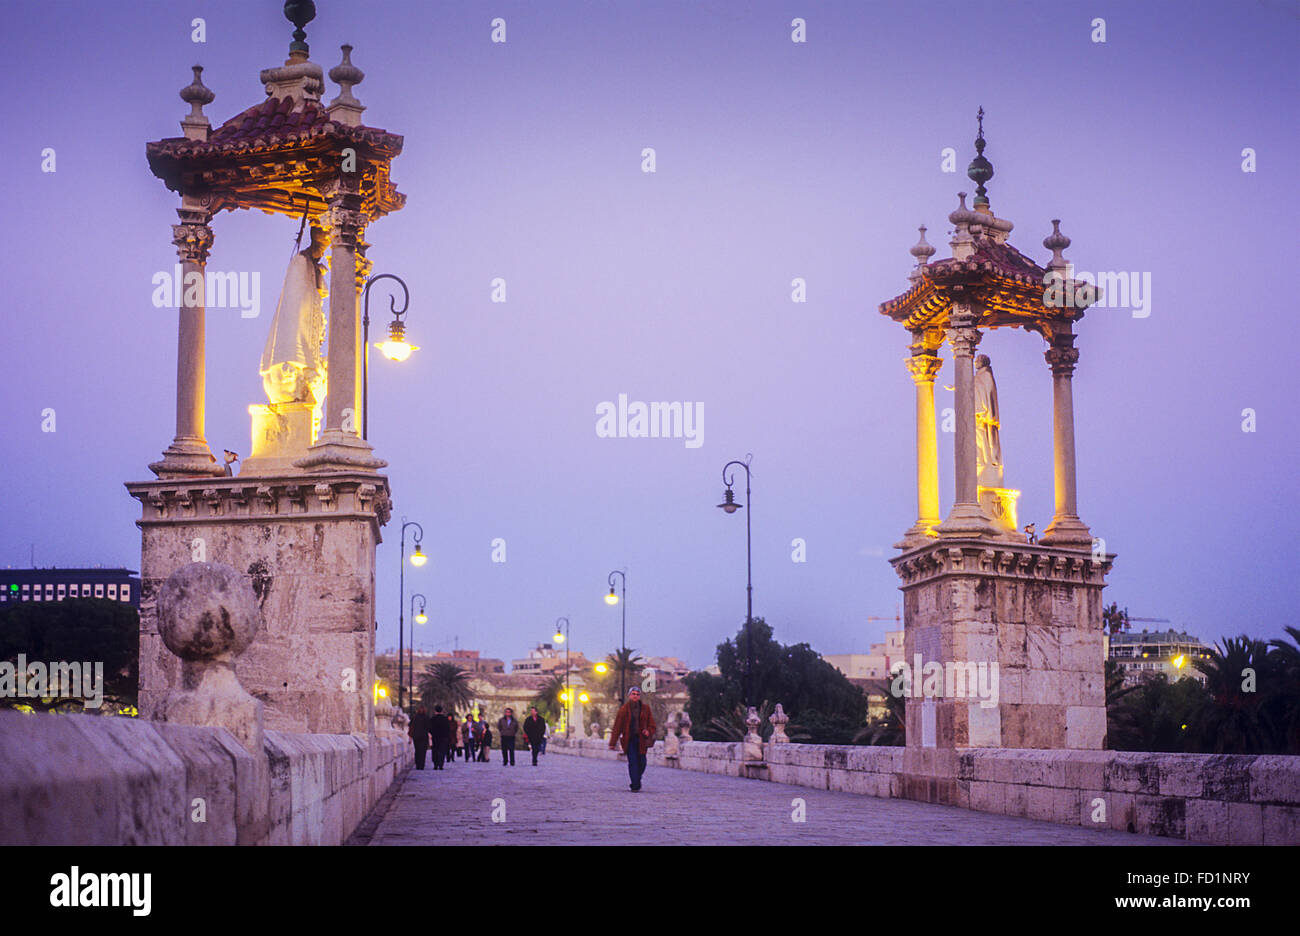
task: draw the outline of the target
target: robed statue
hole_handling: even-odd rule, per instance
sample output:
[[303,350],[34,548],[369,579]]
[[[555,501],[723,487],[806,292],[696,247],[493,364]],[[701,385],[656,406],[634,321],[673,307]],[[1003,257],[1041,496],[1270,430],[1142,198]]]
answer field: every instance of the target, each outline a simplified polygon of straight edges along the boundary
[[320,230],[313,227],[311,245],[293,256],[289,264],[269,334],[261,358],[259,369],[269,404],[310,403],[315,406],[324,400],[326,386],[326,363],[321,354],[325,328],[323,308],[324,277],[320,261],[324,247]]
[[989,356],[981,354],[975,359],[974,389],[975,407],[977,469],[980,486],[1001,487],[1003,478],[1003,466],[999,435],[1000,419],[996,385]]

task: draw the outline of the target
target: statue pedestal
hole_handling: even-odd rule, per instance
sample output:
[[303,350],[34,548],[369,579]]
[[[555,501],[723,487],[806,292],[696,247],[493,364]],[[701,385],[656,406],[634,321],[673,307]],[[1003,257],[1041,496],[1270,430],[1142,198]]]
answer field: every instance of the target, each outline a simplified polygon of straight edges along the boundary
[[265,405],[257,404],[248,407],[252,422],[252,453],[241,462],[240,476],[274,475],[280,473],[293,473],[293,462],[305,456],[315,440],[315,428],[318,418],[318,405],[308,402],[291,402]]
[[1017,500],[1021,494],[1019,490],[996,487],[978,486],[979,503],[983,513],[993,521],[994,525],[1004,532],[1016,535],[1020,534],[1017,518]]
[[[906,699],[906,742],[908,754],[977,747],[1102,750],[1106,733],[1102,616],[1102,590],[1114,556],[1095,557],[1087,550],[970,538],[941,540],[913,548],[891,560],[904,592],[904,660],[911,669],[911,690]],[[921,761],[910,765],[905,758],[904,774],[922,774]],[[932,682],[924,668],[933,663],[943,670]]]
[[184,687],[181,660],[164,647],[158,628],[158,593],[162,584],[174,571],[198,559],[227,564],[249,578],[263,623],[249,648],[233,663],[239,683],[265,706],[265,728],[279,731],[368,735],[373,729],[373,714],[376,548],[392,509],[386,477],[374,473],[350,472],[310,475],[294,471],[268,475],[129,483],[126,489],[140,502],[142,539],[139,671],[139,708],[142,718],[152,718],[169,691]]

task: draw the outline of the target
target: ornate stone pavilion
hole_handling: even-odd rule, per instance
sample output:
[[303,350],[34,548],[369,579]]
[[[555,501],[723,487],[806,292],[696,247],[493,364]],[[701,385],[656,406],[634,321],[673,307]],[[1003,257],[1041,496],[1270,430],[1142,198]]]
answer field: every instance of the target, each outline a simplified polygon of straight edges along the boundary
[[[985,189],[994,169],[986,158],[981,109],[977,153],[967,172],[977,186],[973,207],[967,208],[965,192],[948,218],[954,227],[951,257],[930,263],[936,249],[922,238],[910,251],[917,261],[906,292],[880,305],[880,312],[905,327],[911,336],[908,364],[916,389],[917,519],[897,546],[902,552],[891,560],[904,591],[905,653],[914,681],[906,706],[907,774],[933,775],[943,749],[974,747],[1099,749],[1105,745],[1105,718],[1101,592],[1114,556],[1103,554],[1077,512],[1072,377],[1077,358],[1074,327],[1092,298],[1086,284],[1071,279],[1062,251],[1070,243],[1053,220],[1053,232],[1042,242],[1053,254],[1045,269],[1007,242],[1013,223],[994,215]],[[992,385],[987,358],[980,356],[981,373],[976,374],[974,353],[985,329],[1019,328],[1044,338],[1053,391],[1055,513],[1040,540],[1016,530],[1015,491],[1002,487],[995,388],[992,407],[977,407],[981,374]],[[946,517],[940,518],[934,382],[944,363],[938,354],[945,340],[951,349],[955,388],[954,502]],[[971,676],[980,663],[997,665],[996,699],[976,697],[976,680],[951,679],[949,671]],[[941,664],[946,672],[934,687],[913,664]],[[1054,301],[1066,289],[1074,302]]]
[[[284,13],[296,27],[285,64],[260,72],[266,98],[214,129],[202,109],[215,99],[195,66],[193,82],[179,93],[192,110],[181,122],[182,135],[147,144],[149,168],[180,198],[179,221],[172,229],[187,288],[179,315],[175,438],[152,468],[158,480],[126,484],[142,508],[140,712],[147,717],[182,676],[178,659],[164,648],[157,629],[157,590],[173,571],[194,560],[227,563],[252,577],[265,625],[237,666],[238,680],[265,705],[268,729],[365,734],[373,730],[375,550],[391,511],[389,484],[368,443],[360,436],[362,345],[358,299],[368,273],[366,226],[404,205],[389,175],[391,161],[402,149],[403,137],[361,123],[362,106],[351,91],[365,76],[350,61],[351,46],[328,75],[342,90],[328,105],[321,102],[325,88],[321,66],[310,61],[304,26],[315,16],[312,2],[289,2]],[[310,233],[310,244],[291,264],[261,366],[269,402],[250,406],[253,422],[252,453],[233,477],[214,459],[204,436],[205,372],[203,280],[214,237],[212,221],[221,211],[254,208],[291,217]],[[325,334],[323,252],[328,245],[328,350],[320,353]]]

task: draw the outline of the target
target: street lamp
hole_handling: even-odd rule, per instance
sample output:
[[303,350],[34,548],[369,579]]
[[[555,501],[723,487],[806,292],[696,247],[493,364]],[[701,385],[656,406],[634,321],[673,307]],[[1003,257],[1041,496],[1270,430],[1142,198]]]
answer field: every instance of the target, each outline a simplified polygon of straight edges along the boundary
[[565,737],[569,737],[571,729],[570,727],[571,721],[569,709],[569,701],[571,697],[569,689],[569,674],[570,670],[569,661],[569,645],[568,636],[570,625],[568,617],[558,617],[556,623],[556,631],[554,635],[555,642],[565,644],[565,687],[562,699],[566,703],[565,716]]
[[[747,600],[746,633],[747,657],[745,686],[746,706],[754,706],[752,678],[753,661],[752,626],[752,573],[751,507],[746,516],[747,552]],[[735,471],[727,472],[735,466],[743,468],[746,475],[746,500],[751,502],[750,479],[750,469],[749,465],[752,455],[747,455],[746,461],[733,460],[724,465],[722,474],[725,487],[724,502],[716,506],[728,514],[732,514],[745,505],[735,503],[732,487],[734,481]]]
[[[411,558],[412,566],[421,567],[427,560],[427,556],[422,553],[420,545],[423,535],[422,525],[414,521],[407,521],[403,518],[400,537],[400,548],[401,552],[399,578],[399,663],[398,686],[398,708],[403,709],[402,697],[404,688],[403,673],[404,651],[403,641],[404,635],[405,595],[404,590],[404,574],[406,562],[405,551],[405,536],[407,527],[416,527],[412,538],[416,548]],[[412,637],[412,649],[411,666],[413,672],[413,634]]]
[[368,279],[365,285],[363,296],[363,418],[362,439],[368,438],[368,333],[370,321],[368,308],[370,289],[375,282],[385,279],[395,280],[401,286],[404,296],[403,309],[397,310],[395,295],[390,296],[390,310],[395,317],[389,326],[389,337],[386,342],[376,343],[376,347],[390,359],[398,362],[405,361],[418,346],[411,345],[405,339],[405,325],[401,318],[406,312],[409,305],[409,291],[404,281],[395,275],[386,273],[376,275]]
[[[621,650],[626,652],[626,576],[624,570],[615,570],[609,573],[608,582],[610,591],[605,597],[606,603],[611,606],[622,603],[622,619]],[[625,690],[624,686],[625,676],[625,668],[621,663],[620,668],[620,689],[619,702],[622,703]],[[614,578],[615,574],[621,577],[622,593],[621,599],[615,592]]]

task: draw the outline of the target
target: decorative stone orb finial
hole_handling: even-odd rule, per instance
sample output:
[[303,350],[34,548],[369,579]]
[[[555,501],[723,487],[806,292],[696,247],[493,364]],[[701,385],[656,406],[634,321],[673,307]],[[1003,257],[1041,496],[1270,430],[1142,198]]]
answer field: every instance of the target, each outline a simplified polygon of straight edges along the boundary
[[191,563],[175,571],[163,585],[157,599],[159,632],[167,648],[181,659],[190,662],[230,660],[244,651],[252,642],[261,620],[257,600],[247,579],[230,566],[217,563]]
[[179,95],[183,101],[192,105],[192,116],[203,117],[201,110],[203,106],[212,102],[216,95],[203,84],[201,77],[203,66],[199,65],[192,66],[193,78],[191,84],[181,89]]
[[977,183],[976,196],[974,204],[976,208],[989,206],[985,185],[994,175],[993,165],[983,155],[986,144],[984,137],[982,123],[984,112],[981,105],[978,112],[979,129],[975,143],[977,154],[968,167],[967,174],[969,178]]
[[1068,263],[1063,256],[1062,251],[1071,245],[1071,239],[1059,230],[1060,219],[1052,219],[1053,232],[1043,240],[1044,247],[1053,251],[1053,256],[1049,264],[1049,269],[1063,271],[1068,269]]
[[285,16],[296,28],[292,35],[294,41],[289,45],[290,53],[299,52],[305,57],[309,52],[309,45],[305,42],[306,36],[304,27],[316,17],[316,9],[313,0],[286,0],[283,10]]
[[680,713],[679,720],[680,740],[683,742],[688,742],[693,740],[690,731],[692,723],[688,713],[684,710]]
[[340,99],[351,101],[355,100],[350,89],[364,80],[364,72],[353,64],[350,59],[350,54],[353,48],[350,44],[345,44],[341,46],[342,56],[342,61],[328,72],[328,77],[342,88]]
[[979,223],[983,220],[979,214],[967,207],[966,202],[967,193],[963,192],[959,192],[959,207],[949,214],[948,219],[950,222],[960,228],[971,223]]

